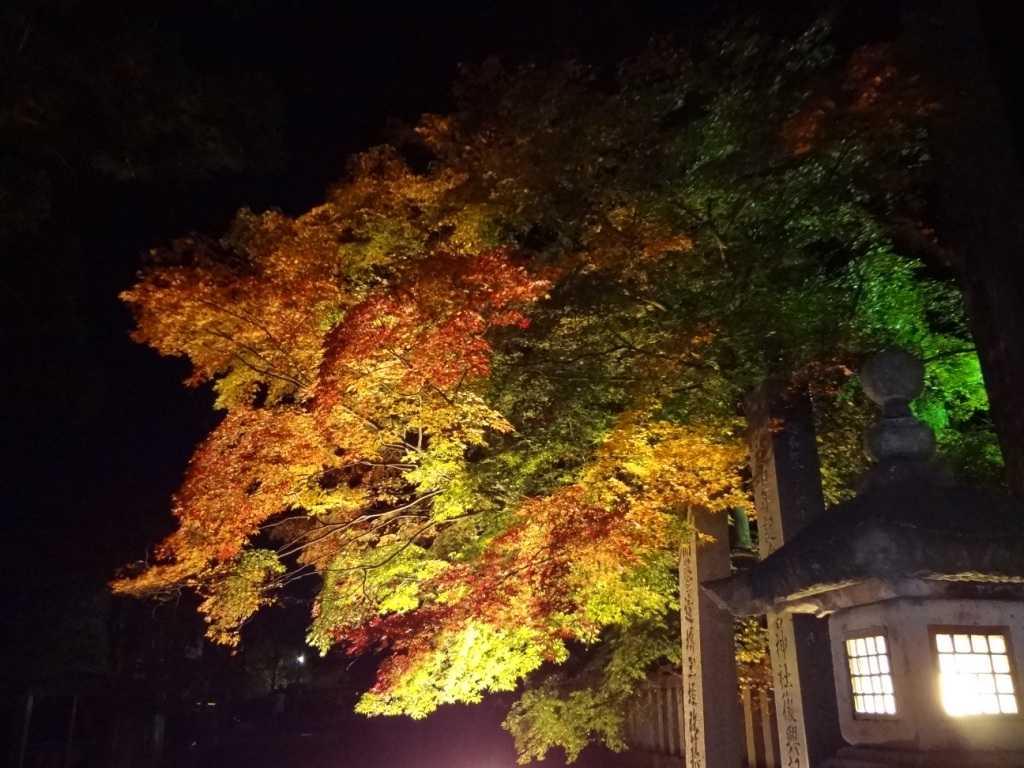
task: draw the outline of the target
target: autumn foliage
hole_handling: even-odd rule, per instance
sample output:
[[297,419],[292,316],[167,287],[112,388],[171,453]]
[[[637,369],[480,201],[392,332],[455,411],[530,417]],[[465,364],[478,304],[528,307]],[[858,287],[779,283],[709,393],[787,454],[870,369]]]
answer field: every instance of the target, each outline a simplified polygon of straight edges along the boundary
[[[621,714],[645,668],[678,655],[674,565],[688,507],[748,508],[739,404],[746,389],[769,373],[792,372],[816,385],[829,496],[840,498],[856,468],[859,400],[848,374],[863,351],[896,342],[937,358],[922,406],[950,450],[984,447],[984,393],[954,292],[893,246],[888,222],[923,218],[916,173],[925,163],[918,84],[884,63],[884,50],[839,57],[823,24],[784,44],[753,36],[709,40],[698,57],[663,42],[621,67],[613,82],[577,62],[508,72],[491,63],[461,80],[455,113],[424,118],[389,144],[359,155],[324,204],[300,216],[242,211],[223,239],[190,236],[154,252],[136,284],[122,296],[137,317],[136,340],[193,363],[189,386],[212,386],[224,418],[195,451],[173,505],[179,525],[148,566],[126,570],[113,587],[126,595],[152,595],[186,586],[200,591],[211,640],[236,645],[247,619],[308,576],[320,583],[307,639],[318,649],[381,653],[380,677],[359,705],[364,713],[424,716],[443,703],[472,701],[531,682],[508,722],[526,758],[560,744],[575,752],[590,737],[620,744]],[[582,653],[584,674],[562,676],[556,665]]]

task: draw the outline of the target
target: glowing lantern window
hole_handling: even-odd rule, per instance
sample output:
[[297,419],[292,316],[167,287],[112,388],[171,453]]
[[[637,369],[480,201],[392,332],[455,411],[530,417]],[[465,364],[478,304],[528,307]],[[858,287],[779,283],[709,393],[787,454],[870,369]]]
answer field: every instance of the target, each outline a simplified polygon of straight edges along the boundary
[[886,640],[881,634],[851,638],[845,641],[846,654],[848,663],[854,712],[858,716],[882,717],[895,716],[897,712],[895,695]]
[[983,715],[1016,715],[1019,711],[1012,667],[1005,633],[988,630],[981,634],[979,628],[932,632],[938,659],[940,688],[943,706],[947,714],[955,717]]

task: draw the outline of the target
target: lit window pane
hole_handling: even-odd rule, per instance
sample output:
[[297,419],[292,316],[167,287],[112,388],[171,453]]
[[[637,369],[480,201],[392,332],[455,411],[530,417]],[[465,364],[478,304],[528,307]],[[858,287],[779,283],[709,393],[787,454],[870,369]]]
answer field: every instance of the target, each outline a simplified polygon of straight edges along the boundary
[[847,651],[853,697],[854,712],[859,715],[882,716],[896,714],[896,701],[886,641],[880,634],[875,636],[847,639],[844,645]]
[[893,715],[896,713],[895,702],[895,698],[893,694],[888,694],[884,696],[885,706],[884,710],[885,714]]
[[938,652],[940,687],[943,706],[948,714],[955,716],[1014,714],[1019,710],[1006,647],[1006,636],[995,634],[935,633],[935,647]]

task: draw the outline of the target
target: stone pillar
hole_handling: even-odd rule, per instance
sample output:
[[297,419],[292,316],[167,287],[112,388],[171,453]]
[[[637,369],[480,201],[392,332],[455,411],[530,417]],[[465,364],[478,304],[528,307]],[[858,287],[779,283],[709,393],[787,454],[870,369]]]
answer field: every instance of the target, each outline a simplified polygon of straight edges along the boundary
[[[679,580],[682,645],[681,667],[682,683],[683,750],[686,768],[740,768],[743,763],[744,734],[738,694],[735,660],[733,616],[719,608],[700,590],[699,583],[731,576],[728,516],[695,510],[689,516],[693,531],[680,548]],[[697,532],[714,537],[714,541],[698,543]]]
[[[781,546],[824,510],[818,455],[810,401],[805,392],[789,392],[781,382],[768,381],[747,399],[752,479],[758,526],[760,557],[765,558]],[[810,768],[821,765],[842,745],[836,703],[827,623],[813,617],[772,614],[767,617],[779,738],[779,764],[785,768]]]

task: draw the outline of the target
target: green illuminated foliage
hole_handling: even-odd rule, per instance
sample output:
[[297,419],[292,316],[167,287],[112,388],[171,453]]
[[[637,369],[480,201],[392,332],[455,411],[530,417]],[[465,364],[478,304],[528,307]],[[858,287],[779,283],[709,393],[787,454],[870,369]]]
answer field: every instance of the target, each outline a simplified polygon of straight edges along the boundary
[[229,565],[221,569],[200,608],[211,627],[209,635],[214,641],[229,645],[237,645],[239,628],[258,610],[271,601],[264,592],[268,582],[286,570],[273,551],[249,549]]
[[513,706],[504,725],[514,738],[521,763],[543,759],[551,749],[561,748],[570,762],[575,760],[586,745],[595,740],[614,750],[623,749],[626,745],[624,738],[625,715],[629,706],[635,704],[635,694],[651,669],[658,664],[678,664],[680,646],[677,629],[659,621],[632,624],[627,632],[610,630],[585,658],[577,669],[550,674],[538,685],[527,690]]
[[429,651],[420,655],[403,673],[397,681],[385,689],[379,687],[365,694],[357,706],[357,711],[371,715],[407,715],[417,719],[425,717],[444,704],[480,702],[485,692],[514,691],[525,676],[539,667],[547,657],[562,662],[568,654],[563,650],[549,657],[533,629],[519,627],[500,628],[472,621],[459,631],[440,635]]

